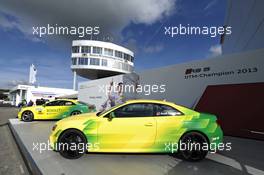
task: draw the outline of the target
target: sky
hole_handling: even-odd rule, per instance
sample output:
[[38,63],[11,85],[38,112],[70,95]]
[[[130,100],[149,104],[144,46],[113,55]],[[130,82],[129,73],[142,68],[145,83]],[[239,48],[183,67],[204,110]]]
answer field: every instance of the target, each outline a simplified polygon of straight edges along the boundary
[[[165,28],[182,25],[187,25],[203,27],[219,26],[223,26],[225,17],[226,7],[226,0],[136,0],[132,1],[128,0],[78,0],[74,1],[70,0],[60,0],[56,1],[50,0],[43,1],[27,0],[9,0],[1,2],[0,11],[0,88],[9,88],[19,83],[23,83],[28,81],[30,63],[37,67],[37,85],[44,86],[66,88],[72,88],[73,75],[70,68],[71,62],[71,45],[73,39],[90,39],[91,35],[83,38],[77,36],[61,35],[52,35],[40,37],[33,34],[32,27],[37,26],[47,26],[47,24],[65,26],[100,26],[100,32],[99,39],[110,35],[114,43],[130,48],[135,54],[135,72],[196,60],[205,59],[221,55],[220,36],[212,37],[208,35],[179,35],[172,37],[165,35]],[[79,77],[78,82],[86,80]]]

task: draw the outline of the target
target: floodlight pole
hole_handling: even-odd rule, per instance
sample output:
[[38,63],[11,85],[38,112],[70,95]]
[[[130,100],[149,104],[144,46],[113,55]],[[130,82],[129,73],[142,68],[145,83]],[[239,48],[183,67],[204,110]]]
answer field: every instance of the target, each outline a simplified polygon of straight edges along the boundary
[[73,90],[76,90],[76,81],[77,77],[75,69],[73,72]]

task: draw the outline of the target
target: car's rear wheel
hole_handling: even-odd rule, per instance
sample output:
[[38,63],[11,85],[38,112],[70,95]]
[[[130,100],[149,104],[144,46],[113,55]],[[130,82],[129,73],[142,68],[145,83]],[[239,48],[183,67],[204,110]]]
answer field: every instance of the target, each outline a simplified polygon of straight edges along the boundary
[[73,129],[69,129],[69,130],[64,131],[59,138],[58,141],[57,145],[59,153],[65,158],[70,159],[77,159],[81,157],[86,151],[86,147],[87,143],[86,138],[83,133],[77,130]]
[[78,115],[82,113],[79,111],[74,111],[71,113],[71,117],[73,115]]
[[34,116],[33,112],[29,111],[25,111],[23,112],[21,117],[22,121],[26,122],[30,122],[33,121],[34,117]]
[[[204,135],[198,132],[190,132],[185,134],[184,134],[182,138],[180,140],[179,147],[179,155],[186,160],[191,161],[199,161],[205,158],[208,152],[208,149],[204,149],[209,147],[207,139]],[[180,148],[181,145],[180,144],[185,145]],[[204,145],[208,144],[207,145],[207,146]]]

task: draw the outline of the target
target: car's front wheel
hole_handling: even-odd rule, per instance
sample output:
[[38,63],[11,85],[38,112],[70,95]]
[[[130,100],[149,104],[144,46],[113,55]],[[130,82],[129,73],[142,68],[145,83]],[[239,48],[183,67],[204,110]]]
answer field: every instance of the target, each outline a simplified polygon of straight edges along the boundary
[[27,122],[33,121],[34,117],[34,116],[33,112],[29,111],[25,111],[23,112],[21,117],[22,121]]
[[83,133],[77,130],[73,129],[69,129],[69,130],[64,131],[59,138],[58,141],[57,145],[59,153],[65,158],[70,159],[76,159],[81,157],[86,151],[86,147],[87,143],[86,138]]
[[191,161],[199,161],[205,158],[208,152],[208,145],[209,147],[208,142],[206,138],[203,134],[196,132],[191,132],[184,134],[180,141],[178,149],[179,149],[179,155],[186,160]]

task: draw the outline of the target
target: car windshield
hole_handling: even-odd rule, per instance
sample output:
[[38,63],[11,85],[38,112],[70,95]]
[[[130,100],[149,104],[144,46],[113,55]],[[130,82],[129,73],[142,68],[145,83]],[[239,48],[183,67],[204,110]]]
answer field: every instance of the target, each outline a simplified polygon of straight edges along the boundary
[[117,105],[105,110],[97,113],[96,115],[99,116],[103,115],[107,113],[114,108],[121,106],[123,104],[118,104],[120,105]]

